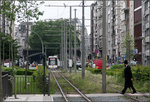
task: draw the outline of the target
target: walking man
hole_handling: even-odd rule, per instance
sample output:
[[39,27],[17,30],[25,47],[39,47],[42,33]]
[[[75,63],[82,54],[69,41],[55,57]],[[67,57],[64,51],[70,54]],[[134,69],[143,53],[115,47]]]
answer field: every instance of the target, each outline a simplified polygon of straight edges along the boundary
[[132,80],[133,80],[131,69],[129,65],[128,66],[128,62],[126,59],[124,62],[125,67],[124,71],[124,75],[125,81],[124,88],[121,93],[122,94],[124,94],[126,92],[127,88],[132,88],[133,92],[133,94],[137,92],[136,91],[134,87],[133,86]]

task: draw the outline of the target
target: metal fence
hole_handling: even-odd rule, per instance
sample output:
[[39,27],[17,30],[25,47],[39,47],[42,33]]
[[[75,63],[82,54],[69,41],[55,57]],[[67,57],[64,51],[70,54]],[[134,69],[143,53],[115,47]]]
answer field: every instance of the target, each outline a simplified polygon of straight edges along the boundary
[[3,94],[3,98],[5,98],[11,96],[12,96],[12,83],[13,77],[9,74],[4,74],[2,77],[2,82]]
[[[49,94],[49,77],[46,77],[46,80],[44,85],[43,78],[44,77],[40,77],[36,78],[31,75],[32,76],[25,76],[27,77],[23,76],[15,76],[15,85],[13,85],[13,94],[15,90],[16,95],[17,94],[42,94],[46,93],[44,94]],[[44,86],[45,84],[45,88]]]

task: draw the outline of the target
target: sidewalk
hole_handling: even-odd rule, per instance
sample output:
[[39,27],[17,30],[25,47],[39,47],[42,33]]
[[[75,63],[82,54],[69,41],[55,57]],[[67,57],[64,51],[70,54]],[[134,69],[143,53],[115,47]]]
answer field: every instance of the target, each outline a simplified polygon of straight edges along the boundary
[[[42,94],[34,94],[28,95],[30,94],[26,95],[25,94],[23,95],[17,95],[17,99],[16,99],[13,97],[9,97],[3,102],[62,102],[64,101],[61,94],[53,94],[49,96],[45,95],[47,96],[43,96]],[[85,94],[92,99],[92,101],[97,102],[101,102],[103,101],[108,102],[112,101],[110,102],[126,102],[130,101],[126,98],[124,98],[124,95],[117,93],[104,93],[106,94],[101,93],[99,94]],[[70,101],[73,102],[84,102],[84,98],[83,100],[80,95],[73,94],[69,94],[66,96],[68,96]],[[135,97],[135,96],[138,97],[142,96],[144,94],[136,93],[137,94],[126,93],[126,95],[129,95]],[[149,93],[145,93],[144,95],[149,96]]]

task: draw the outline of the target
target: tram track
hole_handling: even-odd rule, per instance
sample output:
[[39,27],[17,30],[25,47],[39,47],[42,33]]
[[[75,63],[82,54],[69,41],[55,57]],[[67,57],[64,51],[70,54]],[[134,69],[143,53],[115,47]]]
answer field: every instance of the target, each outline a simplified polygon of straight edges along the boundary
[[[122,94],[123,96],[132,101],[137,102],[146,102],[142,100],[144,99],[143,98],[145,98],[149,97],[148,96],[143,94],[144,93],[138,92],[136,92],[141,94],[142,95],[138,96],[138,98],[139,97],[143,97],[141,98],[143,99],[138,99],[137,96],[132,95],[128,94]],[[116,88],[110,86],[106,86],[109,88],[113,90],[117,93],[121,93],[120,90],[119,90]],[[73,82],[71,80],[68,81]],[[101,81],[100,83],[102,83]],[[112,84],[114,84],[113,82]],[[133,98],[135,97],[136,97],[136,98]]]
[[[70,102],[68,97],[66,93],[64,92],[63,87],[62,88],[57,78],[56,77],[56,73],[62,78],[74,89],[81,97],[82,98],[87,102],[91,102],[93,101],[84,94],[75,86],[62,74],[60,73],[57,73],[57,72],[55,69],[55,72],[51,71],[50,71],[57,84],[58,87],[61,93],[63,98],[64,98],[65,102]],[[54,73],[55,73],[55,74],[54,75]]]

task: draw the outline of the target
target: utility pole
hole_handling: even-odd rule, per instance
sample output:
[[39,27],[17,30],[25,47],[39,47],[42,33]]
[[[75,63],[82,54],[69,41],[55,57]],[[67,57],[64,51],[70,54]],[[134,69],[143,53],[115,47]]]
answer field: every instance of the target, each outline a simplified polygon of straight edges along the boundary
[[63,37],[63,23],[61,26],[61,64],[63,69],[64,67],[64,45],[63,42],[64,44]]
[[[27,44],[26,55],[26,65],[25,78],[25,90],[26,88],[26,81],[27,71],[29,66],[28,65],[28,55],[29,55],[28,51],[29,47],[28,39],[29,31],[28,33],[29,27],[28,23],[29,19],[28,14],[27,16],[27,23],[26,21],[27,25],[26,31],[27,35],[26,40]],[[26,14],[27,12],[27,8],[28,8],[27,4],[27,0],[26,3]]]
[[[72,15],[71,17],[72,13],[72,7],[70,5],[70,25],[69,38],[69,60],[73,61],[72,60],[72,25],[71,27]],[[72,66],[70,67],[69,65],[70,69],[69,71],[71,74],[72,70]]]
[[[1,65],[3,65],[1,64],[1,39],[3,39],[1,38],[1,34],[0,34],[0,102],[3,102],[3,97],[2,96],[4,95],[2,94],[2,69],[1,69]],[[0,32],[1,33],[1,31]],[[1,29],[0,29],[1,30]]]
[[82,0],[82,79],[84,79],[85,75],[85,45],[84,32],[84,0]]
[[67,55],[66,52],[67,54],[66,49],[67,51],[66,47],[67,49],[66,45],[67,47],[66,42],[66,21],[64,21],[64,68],[67,72]]
[[103,57],[102,64],[102,92],[105,93],[106,93],[106,0],[103,0],[103,33],[102,37],[103,35],[102,39],[103,43],[102,52],[102,59]]
[[[1,60],[1,43],[2,39],[1,34],[2,30],[1,32],[1,26],[0,29],[0,102],[3,102],[3,98],[2,89],[2,73]],[[1,10],[1,5],[2,1],[0,0],[0,12]],[[0,16],[0,23],[2,21],[1,17],[1,13]]]
[[75,13],[75,21],[74,34],[74,66],[75,74],[77,70],[76,67],[76,9],[74,9]]
[[[0,102],[3,102],[3,98],[2,89],[2,74],[1,61],[1,40],[2,42],[1,33],[1,26],[0,29]],[[0,12],[1,10],[1,0],[0,1]],[[0,16],[0,23],[1,21],[1,14]]]

